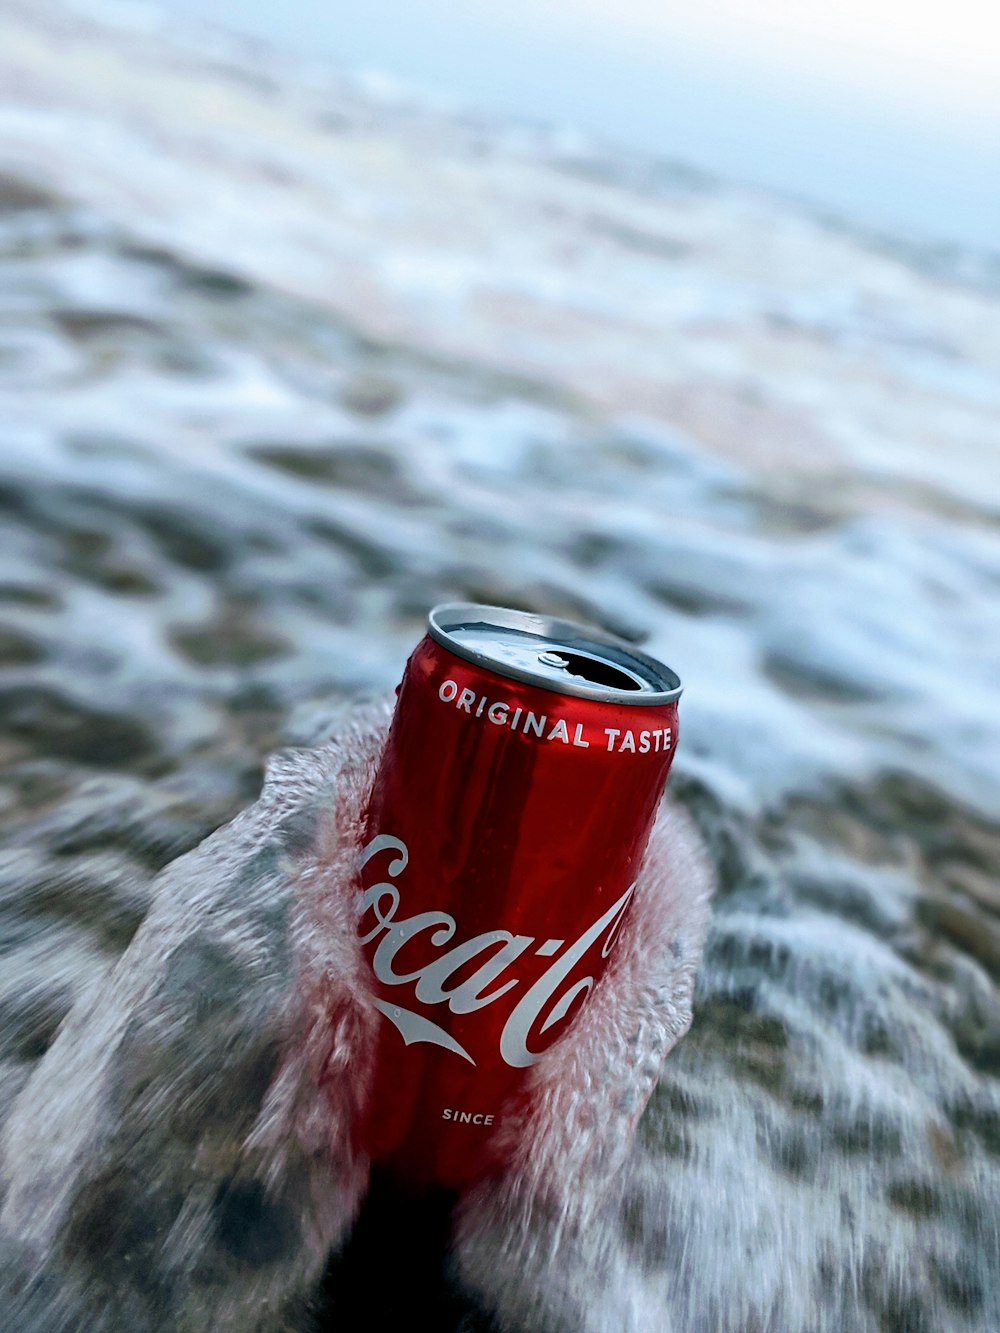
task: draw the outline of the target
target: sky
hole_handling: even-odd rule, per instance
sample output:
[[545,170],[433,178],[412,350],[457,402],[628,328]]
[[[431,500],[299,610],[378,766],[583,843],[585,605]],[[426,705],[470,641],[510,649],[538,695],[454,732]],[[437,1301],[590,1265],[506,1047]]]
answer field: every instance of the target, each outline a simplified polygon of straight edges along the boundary
[[989,0],[827,0],[700,0],[682,5],[666,0],[458,0],[369,0],[349,6],[325,0],[163,0],[166,6],[358,68],[381,73],[498,114],[551,121],[718,174],[809,200],[866,227],[907,237],[1000,250],[1000,6]]

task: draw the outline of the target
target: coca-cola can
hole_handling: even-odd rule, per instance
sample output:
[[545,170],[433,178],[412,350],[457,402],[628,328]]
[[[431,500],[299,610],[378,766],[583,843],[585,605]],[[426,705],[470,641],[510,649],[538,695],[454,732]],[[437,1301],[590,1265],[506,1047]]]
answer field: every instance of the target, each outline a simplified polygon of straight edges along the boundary
[[429,631],[408,660],[390,730],[367,808],[361,857],[362,897],[360,939],[371,969],[379,1026],[374,1078],[360,1139],[372,1159],[410,1187],[456,1189],[494,1167],[504,1118],[524,1113],[532,1065],[564,1034],[607,967],[633,895],[639,868],[676,746],[680,680],[672,670],[614,636],[570,622],[491,606],[449,603],[430,612]]

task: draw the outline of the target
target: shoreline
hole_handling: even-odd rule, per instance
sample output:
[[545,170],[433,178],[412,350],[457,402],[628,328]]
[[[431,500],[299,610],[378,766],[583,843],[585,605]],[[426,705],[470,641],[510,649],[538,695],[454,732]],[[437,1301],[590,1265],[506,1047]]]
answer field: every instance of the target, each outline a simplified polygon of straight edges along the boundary
[[[50,5],[10,22],[0,70],[11,93],[0,115],[6,145],[0,163],[46,181],[135,239],[318,305],[377,342],[546,384],[590,410],[680,428],[710,452],[761,473],[785,470],[796,501],[818,484],[853,489],[863,475],[876,504],[896,488],[921,510],[920,490],[975,509],[1000,512],[1000,482],[983,494],[982,474],[1000,475],[1000,446],[983,418],[1000,405],[1000,303],[992,294],[921,273],[764,195],[721,186],[709,192],[675,181],[655,192],[569,173],[530,144],[527,149],[432,111],[372,104],[345,80],[311,88],[262,73],[259,51],[250,66],[219,65],[220,54],[159,45],[147,33],[119,33]],[[956,406],[965,414],[965,444],[936,420]]]

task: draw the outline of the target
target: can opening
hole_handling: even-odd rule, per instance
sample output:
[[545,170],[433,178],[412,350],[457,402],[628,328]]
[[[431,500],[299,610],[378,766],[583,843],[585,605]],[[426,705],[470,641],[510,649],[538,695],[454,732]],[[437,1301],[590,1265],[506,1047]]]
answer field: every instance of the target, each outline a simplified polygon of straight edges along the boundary
[[587,656],[564,651],[560,651],[559,656],[564,659],[567,673],[595,684],[612,688],[637,691],[642,689],[642,683],[626,672],[609,663]]
[[661,705],[674,702],[681,693],[680,679],[670,668],[603,631],[545,615],[469,603],[450,603],[434,608],[429,615],[429,636],[449,652],[501,675],[545,689],[578,697],[627,704]]

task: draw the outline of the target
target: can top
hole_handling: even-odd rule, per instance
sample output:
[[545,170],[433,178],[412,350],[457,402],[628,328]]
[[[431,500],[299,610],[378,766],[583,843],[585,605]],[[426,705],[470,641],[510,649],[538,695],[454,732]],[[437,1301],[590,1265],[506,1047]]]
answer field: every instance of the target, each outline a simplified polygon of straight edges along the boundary
[[600,701],[638,705],[663,705],[679,699],[682,689],[679,677],[668,667],[608,633],[565,620],[493,606],[465,603],[449,603],[434,608],[429,615],[430,637],[454,654],[509,678],[524,681],[541,688]]

